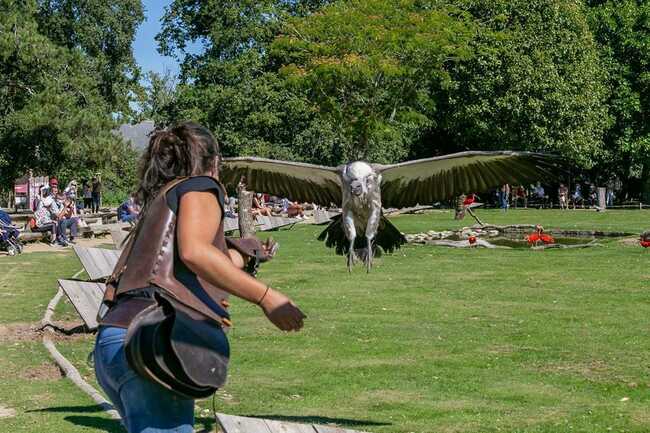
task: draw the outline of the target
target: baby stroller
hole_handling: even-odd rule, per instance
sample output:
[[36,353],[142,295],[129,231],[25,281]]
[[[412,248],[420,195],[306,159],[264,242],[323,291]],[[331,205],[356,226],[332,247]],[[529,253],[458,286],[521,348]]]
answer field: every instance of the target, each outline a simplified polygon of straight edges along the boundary
[[18,239],[19,235],[19,231],[12,223],[10,216],[4,211],[0,210],[0,251],[6,251],[11,256],[22,253],[23,249],[22,243]]

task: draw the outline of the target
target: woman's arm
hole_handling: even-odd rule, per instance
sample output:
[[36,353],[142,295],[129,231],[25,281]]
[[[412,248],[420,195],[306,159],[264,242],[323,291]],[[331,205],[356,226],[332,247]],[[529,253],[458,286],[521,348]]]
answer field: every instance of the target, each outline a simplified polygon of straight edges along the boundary
[[221,219],[221,208],[212,192],[188,192],[181,197],[177,221],[177,239],[180,258],[198,276],[204,280],[250,302],[260,305],[271,322],[284,331],[297,330],[303,326],[304,315],[290,299],[247,274],[234,265],[230,255],[226,255],[212,244],[217,232]]

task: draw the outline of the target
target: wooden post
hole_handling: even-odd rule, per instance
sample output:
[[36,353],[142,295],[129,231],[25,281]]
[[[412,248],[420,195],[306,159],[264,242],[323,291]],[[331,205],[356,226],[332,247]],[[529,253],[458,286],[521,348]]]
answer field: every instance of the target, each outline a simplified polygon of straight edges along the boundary
[[253,193],[247,190],[242,186],[238,186],[238,216],[240,237],[244,238],[255,237],[255,221],[252,214],[252,203]]
[[604,187],[599,187],[598,190],[598,207],[600,211],[605,211],[607,206],[606,195],[606,188]]

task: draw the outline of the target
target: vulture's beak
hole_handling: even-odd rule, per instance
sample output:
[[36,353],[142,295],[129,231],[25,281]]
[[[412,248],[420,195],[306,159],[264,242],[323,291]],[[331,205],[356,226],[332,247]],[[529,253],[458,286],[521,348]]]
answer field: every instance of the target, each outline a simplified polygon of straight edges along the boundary
[[350,186],[351,190],[351,193],[356,196],[361,196],[363,193],[363,188],[360,182],[356,181],[354,182],[352,182]]

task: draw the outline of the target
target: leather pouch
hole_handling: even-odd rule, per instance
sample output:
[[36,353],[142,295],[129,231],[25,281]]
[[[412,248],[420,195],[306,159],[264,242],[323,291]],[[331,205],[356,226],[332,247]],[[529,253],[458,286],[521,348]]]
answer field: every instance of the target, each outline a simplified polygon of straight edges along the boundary
[[173,392],[182,398],[193,399],[208,397],[225,384],[230,354],[228,340],[220,324],[196,311],[178,302],[160,289],[154,295],[156,302],[136,315],[128,328],[125,343],[125,351],[128,363],[141,376],[156,383]]

